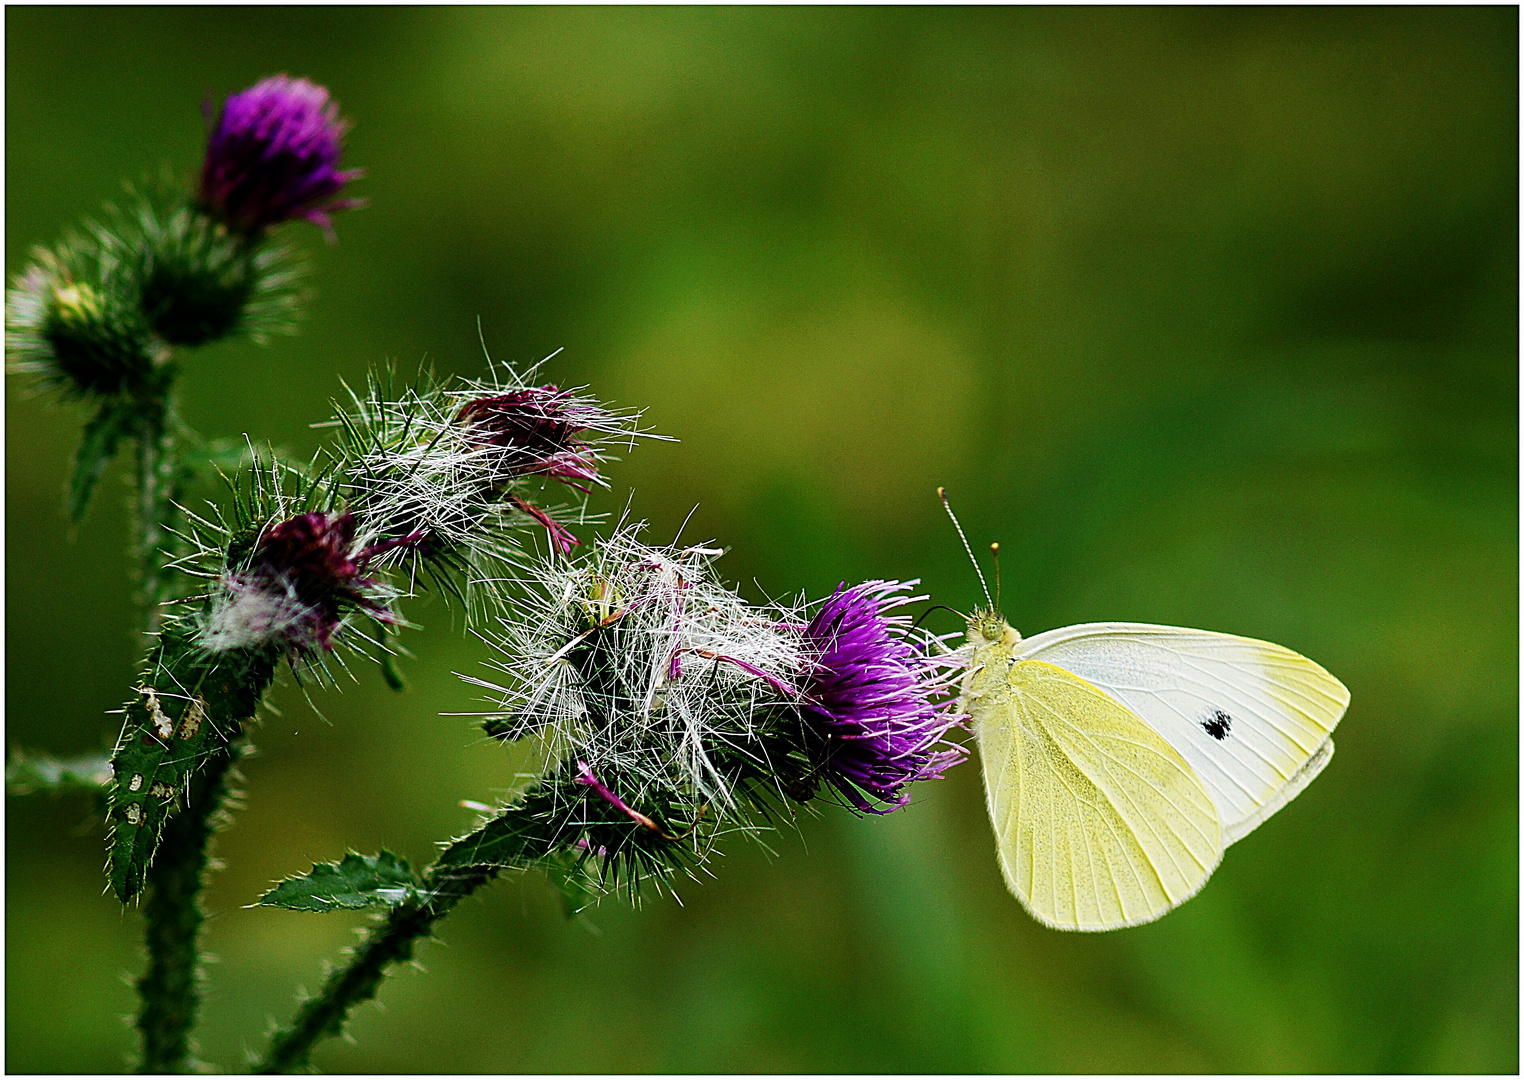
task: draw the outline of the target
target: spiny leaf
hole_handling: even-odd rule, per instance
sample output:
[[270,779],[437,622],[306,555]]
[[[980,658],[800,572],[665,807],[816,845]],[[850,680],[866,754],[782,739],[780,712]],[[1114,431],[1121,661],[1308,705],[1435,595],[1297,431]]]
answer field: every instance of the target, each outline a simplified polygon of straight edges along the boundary
[[319,912],[362,909],[381,906],[391,907],[408,900],[416,900],[420,896],[417,879],[406,861],[385,849],[376,855],[364,856],[351,852],[340,862],[316,864],[307,874],[286,879],[259,899],[258,905]]
[[553,815],[553,804],[539,788],[533,790],[519,803],[485,822],[471,833],[452,842],[441,855],[437,863],[442,866],[465,866],[526,867],[574,840],[574,836],[562,828]]
[[70,759],[58,759],[46,754],[15,750],[6,768],[6,788],[10,794],[24,795],[39,792],[58,794],[80,792],[104,796],[111,779],[112,773],[109,759],[103,754],[86,755]]
[[166,630],[138,692],[126,706],[124,727],[112,757],[114,780],[110,790],[112,831],[107,870],[116,895],[124,903],[135,899],[144,886],[147,868],[157,849],[165,822],[178,805],[193,771],[209,756],[223,752],[241,734],[243,722],[253,716],[263,693],[272,680],[278,654],[271,650],[242,649],[210,654],[190,639]]
[[132,431],[138,412],[130,400],[112,399],[104,402],[96,415],[85,427],[81,444],[77,453],[68,493],[68,513],[71,522],[76,523],[81,519],[97,482],[115,455],[119,442]]

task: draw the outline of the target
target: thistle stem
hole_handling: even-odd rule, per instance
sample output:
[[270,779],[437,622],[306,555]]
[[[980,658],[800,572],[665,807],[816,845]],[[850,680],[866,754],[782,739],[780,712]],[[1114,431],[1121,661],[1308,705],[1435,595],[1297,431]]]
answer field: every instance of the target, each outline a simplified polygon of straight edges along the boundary
[[389,967],[412,957],[415,942],[464,898],[495,877],[500,869],[495,866],[444,866],[436,863],[425,875],[422,889],[427,901],[401,904],[391,909],[353,953],[348,964],[332,971],[318,995],[304,1003],[290,1026],[275,1033],[265,1057],[252,1068],[256,1074],[286,1073],[306,1066],[313,1047],[318,1041],[341,1033],[352,1008],[374,997]]
[[144,1041],[139,1073],[173,1073],[185,1071],[190,1053],[189,1034],[197,1020],[200,1003],[200,954],[198,937],[205,914],[198,899],[204,883],[211,837],[225,821],[221,806],[229,794],[234,767],[246,745],[240,740],[216,751],[204,763],[189,785],[189,804],[167,821],[157,854],[146,875],[150,893],[145,909],[148,968],[136,985],[143,1003],[136,1023]]
[[145,402],[137,430],[138,532],[137,541],[145,633],[153,636],[160,624],[160,607],[163,596],[163,578],[164,566],[162,551],[176,493],[173,489],[175,471],[171,392],[167,388],[159,401]]

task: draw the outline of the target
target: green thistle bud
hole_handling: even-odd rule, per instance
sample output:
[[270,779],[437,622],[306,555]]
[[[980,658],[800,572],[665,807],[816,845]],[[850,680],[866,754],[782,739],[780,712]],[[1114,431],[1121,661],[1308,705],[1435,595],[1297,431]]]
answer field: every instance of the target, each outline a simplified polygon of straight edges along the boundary
[[37,249],[33,263],[8,292],[6,308],[6,353],[13,370],[32,374],[66,393],[83,396],[148,395],[159,385],[162,375],[158,359],[162,354],[136,300],[136,290],[117,259],[105,257],[90,245],[71,237],[53,250]]

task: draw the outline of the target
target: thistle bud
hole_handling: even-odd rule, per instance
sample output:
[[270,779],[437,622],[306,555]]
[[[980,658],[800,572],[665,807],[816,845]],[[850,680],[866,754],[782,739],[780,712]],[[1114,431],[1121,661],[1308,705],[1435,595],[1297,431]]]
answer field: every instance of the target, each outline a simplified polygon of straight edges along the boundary
[[37,376],[43,383],[69,394],[100,397],[141,394],[156,386],[158,348],[136,300],[136,291],[118,264],[77,238],[70,238],[56,250],[36,249],[33,263],[14,282],[6,297],[6,354],[12,370]]
[[495,367],[490,379],[438,382],[425,372],[413,386],[397,394],[391,372],[377,373],[335,421],[343,430],[346,442],[335,463],[346,496],[377,541],[417,533],[424,538],[388,564],[409,556],[464,569],[469,581],[503,578],[520,558],[520,537],[526,524],[544,527],[556,552],[568,553],[580,543],[553,510],[536,504],[532,485],[554,479],[582,491],[603,482],[597,470],[609,446],[650,436],[638,428],[639,413],[615,411],[580,393],[529,384],[512,370]]
[[585,492],[588,484],[602,484],[597,471],[597,452],[579,438],[581,433],[612,419],[606,411],[550,384],[473,399],[462,405],[457,415],[476,444],[495,451],[484,456],[483,466],[493,484],[504,484],[528,476],[543,476],[559,480]]
[[335,198],[347,183],[364,174],[359,170],[338,169],[346,127],[324,87],[282,74],[266,79],[227,99],[209,138],[200,187],[200,199],[205,209],[240,233],[256,234],[271,226],[298,218],[316,223],[332,239],[331,213],[363,205],[363,200]]
[[137,283],[143,314],[158,337],[172,345],[195,347],[239,332],[260,343],[273,333],[291,333],[301,300],[298,286],[307,268],[293,250],[269,238],[233,232],[166,180],[143,193],[130,188],[124,209],[109,208],[103,223],[90,227],[98,243],[130,269]]

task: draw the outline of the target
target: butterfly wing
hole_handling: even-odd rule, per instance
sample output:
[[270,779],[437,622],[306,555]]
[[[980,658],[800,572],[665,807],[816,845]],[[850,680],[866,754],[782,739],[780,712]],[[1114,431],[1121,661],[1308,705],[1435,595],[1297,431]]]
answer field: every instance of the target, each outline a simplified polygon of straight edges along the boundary
[[1181,755],[1140,719],[1104,693],[1062,668],[1042,662],[1012,663],[1007,678],[969,703],[983,763],[988,803],[1006,884],[1034,917],[1051,928],[1077,930],[1109,930],[1154,920],[1196,893],[1220,860],[1222,845],[1214,802]]
[[1349,693],[1342,683],[1313,661],[1279,645],[1225,634],[1148,624],[1100,623],[1065,627],[1024,640],[1015,650],[1016,659],[1049,662],[1096,686],[1145,721],[1183,757],[1210,792],[1219,814],[1225,846],[1241,839],[1302,790],[1325,767],[1333,752],[1331,734],[1348,705]]

